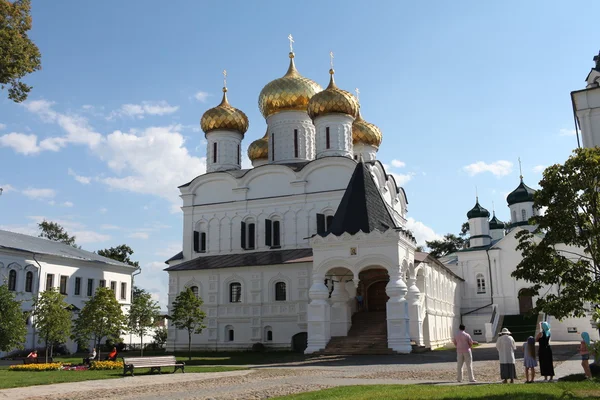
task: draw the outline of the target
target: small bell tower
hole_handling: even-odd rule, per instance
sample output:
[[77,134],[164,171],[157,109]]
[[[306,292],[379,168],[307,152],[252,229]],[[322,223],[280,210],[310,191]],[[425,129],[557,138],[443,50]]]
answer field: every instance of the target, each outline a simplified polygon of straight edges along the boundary
[[600,145],[600,51],[593,59],[595,65],[589,73],[586,79],[586,88],[581,90],[571,92],[571,97],[578,127],[581,131],[582,143],[583,147],[592,148]]

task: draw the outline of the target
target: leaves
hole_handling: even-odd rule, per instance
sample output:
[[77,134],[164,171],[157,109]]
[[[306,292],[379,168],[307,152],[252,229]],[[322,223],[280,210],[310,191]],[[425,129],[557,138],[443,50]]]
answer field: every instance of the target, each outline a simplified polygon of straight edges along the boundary
[[[545,211],[542,215],[534,216],[529,222],[538,226],[534,232],[522,231],[515,236],[520,241],[516,249],[522,252],[523,258],[511,276],[533,283],[532,288],[539,297],[536,304],[536,310],[545,312],[561,319],[567,317],[583,317],[589,310],[589,303],[596,304],[600,301],[600,200],[600,148],[589,149],[576,149],[573,155],[562,165],[558,164],[548,167],[544,172],[540,185],[541,189],[534,195],[534,206]],[[558,288],[558,292],[549,290],[550,287]]]
[[439,258],[446,255],[457,251],[463,248],[465,244],[468,240],[450,233],[445,235],[443,240],[426,241],[426,245],[430,250],[430,254],[432,257]]
[[111,259],[137,267],[139,266],[139,262],[135,261],[135,262],[130,259],[130,256],[134,253],[132,249],[128,246],[124,244],[118,246],[107,249],[99,250],[97,254]]
[[22,349],[26,338],[27,330],[24,314],[23,314],[20,301],[16,300],[14,292],[9,291],[7,285],[3,283],[0,287],[0,351],[7,352],[16,349]]
[[0,0],[0,89],[8,88],[8,98],[16,102],[23,102],[32,88],[21,81],[21,78],[28,74],[41,69],[41,55],[37,47],[28,36],[27,32],[31,29],[32,21],[30,14],[31,7],[30,0],[16,0],[12,2],[5,0]]
[[54,241],[64,243],[73,247],[78,248],[75,242],[75,236],[70,236],[62,226],[57,223],[45,220],[37,225],[41,231],[38,237],[45,238]]
[[71,319],[72,315],[69,309],[69,305],[64,301],[65,296],[59,293],[54,287],[41,293],[39,297],[34,302],[34,309],[35,325],[39,335],[39,342],[45,342],[46,346],[46,353],[48,353],[48,348],[55,343],[63,343],[67,341],[71,333]]
[[130,331],[139,336],[142,341],[141,346],[142,354],[143,356],[143,338],[151,327],[153,327],[155,323],[160,317],[160,308],[157,302],[153,300],[150,293],[142,289],[138,289],[132,300],[132,303],[128,315],[128,323]]
[[205,326],[202,324],[205,317],[205,313],[201,309],[203,302],[201,298],[195,295],[191,288],[187,288],[178,295],[173,303],[172,314],[168,317],[177,329],[188,330],[188,349],[190,353],[190,360],[191,358],[191,337],[192,333],[200,334]]

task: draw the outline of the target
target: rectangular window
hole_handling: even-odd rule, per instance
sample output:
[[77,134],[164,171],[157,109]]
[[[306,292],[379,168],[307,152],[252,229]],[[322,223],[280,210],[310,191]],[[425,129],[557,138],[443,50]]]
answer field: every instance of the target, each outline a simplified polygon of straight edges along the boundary
[[320,234],[325,232],[326,231],[325,222],[325,215],[323,214],[317,213],[317,234]]
[[272,237],[273,247],[277,247],[277,248],[281,246],[280,239],[280,221],[273,221],[273,228]]
[[116,288],[117,282],[113,281],[110,282],[110,288],[112,292],[116,294]]
[[66,276],[60,276],[60,285],[59,289],[61,294],[66,295],[67,293],[67,287],[68,277]]
[[46,286],[45,290],[50,290],[54,285],[54,275],[52,274],[47,274],[46,282]]
[[272,221],[268,219],[265,219],[265,246],[269,246],[268,247],[272,246]]
[[81,279],[80,277],[76,277],[75,280],[74,295],[78,296],[81,295]]
[[277,282],[275,285],[275,300],[278,301],[286,301],[286,286],[285,282]]
[[213,143],[213,163],[217,163],[217,143],[215,143],[217,142]]
[[297,158],[298,158],[299,151],[298,144],[298,130],[296,129],[294,129],[294,157]]
[[88,279],[87,282],[87,291],[86,293],[88,297],[94,296],[93,295],[93,284],[94,280],[92,279]]
[[239,166],[240,162],[240,145],[238,145],[237,148],[237,163]]
[[275,157],[275,137],[273,132],[271,135],[271,150],[272,161],[274,161]]
[[194,231],[193,242],[193,246],[194,252],[200,252],[199,243],[200,232],[196,231]]
[[122,300],[126,300],[127,296],[126,297],[127,291],[127,284],[126,282],[122,282],[121,285],[120,297]]
[[254,249],[255,247],[255,225],[254,223],[250,223],[249,225],[248,223],[248,249]]
[[99,287],[103,287],[102,288],[106,287],[106,281],[104,280],[100,280],[99,283]]
[[242,221],[241,224],[241,247],[242,249],[246,249],[246,223]]
[[331,226],[333,222],[333,216],[330,215],[326,217],[326,227],[325,225],[326,230],[332,229],[331,228]]
[[204,253],[207,249],[207,237],[206,232],[201,232],[200,237],[200,252]]
[[326,149],[330,149],[330,128],[328,127],[326,127]]
[[236,282],[230,284],[230,302],[232,303],[236,303],[241,302],[241,284]]

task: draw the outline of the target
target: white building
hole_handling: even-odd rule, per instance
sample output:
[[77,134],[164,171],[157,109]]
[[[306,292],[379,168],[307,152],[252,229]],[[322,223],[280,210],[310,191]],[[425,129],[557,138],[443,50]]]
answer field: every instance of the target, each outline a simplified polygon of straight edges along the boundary
[[[136,268],[105,257],[64,244],[36,237],[0,230],[0,284],[7,284],[10,291],[14,291],[18,300],[23,300],[23,313],[31,312],[33,300],[42,292],[50,288],[55,288],[66,296],[65,301],[71,306],[74,313],[82,309],[85,303],[94,293],[98,287],[110,287],[115,293],[116,298],[126,311],[129,307],[131,298],[132,276]],[[43,345],[29,317],[27,321],[28,329],[25,348],[39,347]],[[72,353],[78,349],[76,343],[69,341],[66,345]]]

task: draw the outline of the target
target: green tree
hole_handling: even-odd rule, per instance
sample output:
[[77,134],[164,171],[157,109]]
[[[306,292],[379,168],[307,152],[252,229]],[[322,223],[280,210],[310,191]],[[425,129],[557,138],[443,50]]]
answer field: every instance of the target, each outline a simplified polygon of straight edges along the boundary
[[[542,179],[539,184],[541,189],[534,194],[534,208],[546,208],[544,213],[531,219],[529,224],[538,225],[534,232],[522,230],[515,236],[519,241],[517,248],[522,252],[523,258],[512,274],[513,278],[521,279],[532,283],[532,292],[537,296],[536,311],[548,313],[560,319],[571,316],[582,317],[590,310],[588,304],[599,304],[600,298],[600,147],[575,150],[573,155],[562,165],[558,164],[549,167],[544,171]],[[549,293],[548,286],[558,287],[558,293]]]
[[44,238],[54,241],[64,243],[71,246],[78,248],[75,242],[76,236],[70,236],[67,232],[62,226],[57,223],[45,220],[37,225],[41,231],[38,236]]
[[168,335],[168,331],[166,327],[158,327],[154,332],[153,338],[157,348],[163,348],[167,341]]
[[137,267],[139,266],[139,261],[132,261],[130,257],[134,252],[128,245],[123,244],[118,246],[106,249],[100,250],[96,253],[99,255]]
[[5,281],[0,287],[0,351],[7,352],[16,349],[22,349],[26,338],[27,330],[24,314],[21,307],[21,302],[16,300],[14,292],[7,290],[9,289]]
[[26,100],[31,87],[21,82],[21,78],[28,74],[41,69],[41,55],[36,45],[32,42],[26,33],[32,28],[31,7],[30,0],[16,0],[12,2],[5,0],[0,0],[0,89],[8,88],[8,98],[16,102],[21,102]]
[[92,339],[98,351],[98,356],[100,359],[100,344],[103,338],[119,338],[122,332],[126,327],[127,323],[127,319],[122,310],[121,306],[116,299],[115,294],[110,288],[104,288],[100,287],[96,291],[94,295],[84,306],[74,324],[73,328],[74,338],[80,343],[85,343]]
[[70,307],[64,300],[65,296],[59,293],[54,287],[41,293],[39,297],[34,301],[33,314],[35,318],[35,325],[40,337],[40,341],[44,341],[46,350],[45,352],[46,362],[48,362],[48,356],[52,357],[54,343],[63,343],[67,341],[71,333],[71,314]]
[[141,341],[141,354],[143,357],[143,338],[154,325],[160,316],[160,308],[157,302],[152,299],[151,294],[142,289],[132,299],[132,303],[128,315],[128,324],[130,331],[139,336]]
[[200,334],[205,326],[202,324],[205,317],[205,313],[201,309],[203,302],[201,298],[195,295],[191,288],[187,288],[178,295],[173,303],[172,313],[169,318],[174,326],[178,329],[187,330],[188,334],[188,344],[189,360],[191,360],[191,341],[193,333]]

